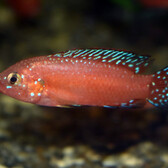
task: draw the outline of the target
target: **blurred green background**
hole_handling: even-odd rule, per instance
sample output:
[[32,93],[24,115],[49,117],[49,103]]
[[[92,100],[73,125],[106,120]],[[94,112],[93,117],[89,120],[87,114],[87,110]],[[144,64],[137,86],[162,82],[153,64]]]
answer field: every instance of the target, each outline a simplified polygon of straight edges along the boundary
[[[0,94],[0,166],[7,167],[27,167],[25,168],[34,167],[48,168],[63,167],[85,167],[89,168],[110,167],[115,168],[120,167],[161,167],[167,166],[168,150],[167,145],[168,135],[167,113],[157,109],[153,110],[118,110],[98,108],[80,107],[71,109],[42,107],[21,102]],[[150,55],[156,60],[152,66],[149,71],[153,72],[168,65],[168,7],[164,0],[145,0],[80,0],[76,1],[54,0],[2,0],[0,3],[0,71],[1,71],[20,60],[31,57],[51,54],[73,48],[112,48],[129,50],[144,55]]]

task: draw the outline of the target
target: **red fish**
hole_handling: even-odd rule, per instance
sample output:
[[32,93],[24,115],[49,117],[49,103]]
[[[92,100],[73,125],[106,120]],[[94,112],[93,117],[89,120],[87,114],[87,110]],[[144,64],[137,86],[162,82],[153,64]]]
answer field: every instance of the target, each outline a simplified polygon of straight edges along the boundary
[[84,105],[93,106],[116,107],[150,107],[155,106],[160,107],[164,107],[168,105],[168,67],[154,74],[148,75],[142,75],[141,72],[150,64],[150,57],[146,56],[137,55],[131,52],[121,51],[110,49],[75,49],[61,52],[51,55],[31,58],[21,61],[10,67],[0,74],[0,92],[17,99],[23,101],[46,106]]
[[149,7],[165,8],[168,8],[168,0],[140,0],[143,5]]
[[11,7],[16,13],[19,16],[24,18],[24,17],[28,18],[32,18],[38,15],[40,11],[40,9],[41,5],[40,7],[41,0],[7,0],[8,3]]

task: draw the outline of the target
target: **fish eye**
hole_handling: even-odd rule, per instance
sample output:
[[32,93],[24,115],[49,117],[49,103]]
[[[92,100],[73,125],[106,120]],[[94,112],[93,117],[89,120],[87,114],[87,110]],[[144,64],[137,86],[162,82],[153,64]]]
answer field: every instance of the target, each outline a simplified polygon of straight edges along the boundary
[[10,73],[8,76],[8,83],[14,85],[15,84],[16,85],[20,83],[21,79],[20,75],[19,74],[15,72],[16,73]]

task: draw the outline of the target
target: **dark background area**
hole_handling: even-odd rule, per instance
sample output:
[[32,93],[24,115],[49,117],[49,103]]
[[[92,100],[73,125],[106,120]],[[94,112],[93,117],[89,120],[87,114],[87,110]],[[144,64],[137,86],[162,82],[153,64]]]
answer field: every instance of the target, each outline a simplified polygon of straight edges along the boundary
[[[25,167],[25,168],[34,167],[48,168],[63,167],[82,167],[90,168],[109,167],[113,168],[122,167],[143,167],[147,168],[154,167],[166,167],[168,164],[168,134],[167,113],[161,109],[144,110],[130,109],[117,110],[92,107],[64,108],[60,108],[42,107],[20,102],[1,94],[0,99],[0,166],[16,168]],[[149,71],[152,73],[168,65],[168,4],[163,0],[106,0],[102,1],[98,0],[80,0],[76,1],[54,0],[27,0],[23,1],[19,0],[5,0],[0,2],[0,69],[1,71],[20,60],[31,57],[36,56],[46,55],[74,48],[112,48],[128,50],[144,55],[151,55],[155,60]]]

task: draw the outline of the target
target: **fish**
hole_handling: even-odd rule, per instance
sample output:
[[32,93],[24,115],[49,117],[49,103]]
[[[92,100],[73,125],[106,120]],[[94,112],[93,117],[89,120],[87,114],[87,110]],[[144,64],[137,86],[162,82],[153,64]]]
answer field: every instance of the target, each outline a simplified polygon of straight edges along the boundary
[[141,4],[146,7],[158,8],[162,8],[167,9],[168,7],[168,1],[166,0],[140,0]]
[[29,19],[27,18],[34,18],[39,15],[41,8],[41,0],[7,0],[6,2],[9,7],[11,7],[11,8],[18,17],[22,18],[26,19],[25,18]]
[[0,92],[14,98],[22,101],[44,106],[66,107],[79,106],[93,106],[117,108],[148,108],[157,107],[164,108],[168,106],[168,67],[165,68],[153,74],[144,74],[145,69],[148,67],[152,60],[150,56],[145,56],[122,50],[94,48],[88,49],[74,49],[45,56],[34,57],[23,60],[11,66],[2,72],[0,74]]

